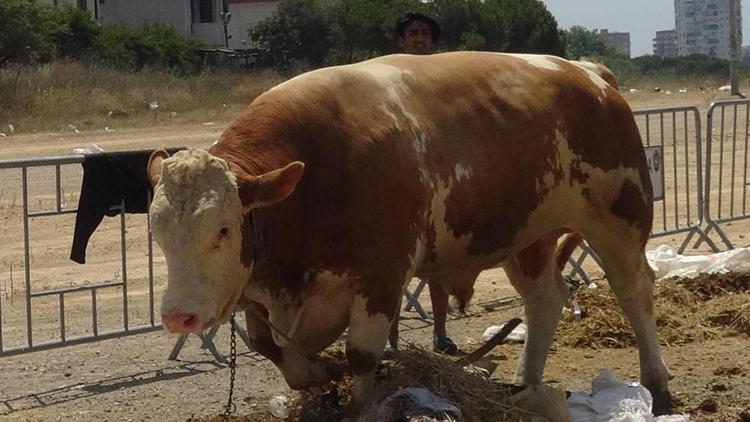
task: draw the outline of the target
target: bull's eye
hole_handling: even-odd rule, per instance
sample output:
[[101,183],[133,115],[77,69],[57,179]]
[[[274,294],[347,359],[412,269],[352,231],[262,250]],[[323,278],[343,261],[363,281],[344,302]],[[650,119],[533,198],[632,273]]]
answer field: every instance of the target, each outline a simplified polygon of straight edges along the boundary
[[225,227],[222,227],[219,233],[219,237],[224,238],[228,236],[229,232],[229,228]]

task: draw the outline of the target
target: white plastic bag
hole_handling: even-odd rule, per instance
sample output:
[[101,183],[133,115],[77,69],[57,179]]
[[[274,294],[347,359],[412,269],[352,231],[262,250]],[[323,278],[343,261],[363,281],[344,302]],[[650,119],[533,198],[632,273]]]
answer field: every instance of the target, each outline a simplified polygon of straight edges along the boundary
[[[508,336],[506,339],[507,342],[512,342],[521,343],[525,342],[527,335],[528,330],[526,324],[520,323]],[[504,326],[496,326],[494,325],[487,328],[481,336],[481,340],[484,342],[488,341],[498,333]]]
[[730,271],[745,271],[750,270],[750,248],[740,248],[718,253],[707,255],[686,256],[677,254],[670,245],[661,245],[655,249],[646,253],[649,264],[655,272],[657,279],[673,277],[679,277],[692,278],[701,273],[726,273]]
[[574,392],[567,400],[573,422],[689,422],[689,415],[673,415],[656,417],[651,413],[652,405],[652,397],[649,391],[638,383],[625,383],[617,378],[610,369],[602,369],[592,383],[592,393],[582,392]]
[[272,397],[269,401],[269,406],[271,414],[275,417],[283,419],[287,418],[289,414],[289,411],[287,406],[289,401],[288,397],[284,395],[277,395]]

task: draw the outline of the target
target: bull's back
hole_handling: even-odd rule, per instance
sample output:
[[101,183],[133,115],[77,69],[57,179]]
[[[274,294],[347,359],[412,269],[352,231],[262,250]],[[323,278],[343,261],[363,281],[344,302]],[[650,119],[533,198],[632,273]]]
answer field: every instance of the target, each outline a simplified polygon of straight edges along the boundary
[[[352,256],[363,242],[373,242],[373,229],[390,231],[388,242],[381,242],[367,254],[400,260],[400,266],[408,266],[409,256],[422,255],[426,261],[503,254],[531,242],[549,228],[574,226],[580,216],[610,207],[625,180],[631,180],[646,203],[650,204],[650,192],[640,138],[629,107],[615,89],[596,75],[556,57],[462,52],[425,57],[401,55],[389,56],[352,65],[315,71],[282,84],[260,100],[285,102],[304,132],[301,159],[306,162],[307,196],[318,200],[309,210],[320,232],[338,241],[331,253]],[[650,213],[637,224],[650,227]],[[366,265],[367,257],[354,259]],[[420,253],[418,244],[427,245]]]

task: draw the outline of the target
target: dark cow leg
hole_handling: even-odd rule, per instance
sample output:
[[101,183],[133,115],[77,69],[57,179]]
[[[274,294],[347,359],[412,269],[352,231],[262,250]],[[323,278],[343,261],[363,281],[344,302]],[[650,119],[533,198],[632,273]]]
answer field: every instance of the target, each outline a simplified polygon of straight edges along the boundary
[[503,267],[511,283],[521,296],[524,303],[528,335],[518,367],[516,375],[517,382],[532,385],[541,384],[544,367],[553,338],[555,329],[561,317],[561,312],[567,297],[567,291],[555,261],[556,236],[549,235],[541,239],[516,255],[503,261]]
[[[370,396],[374,389],[374,378],[375,370],[381,358],[391,325],[392,320],[387,317],[385,313],[378,312],[369,314],[367,304],[368,299],[357,294],[353,301],[346,347],[346,356],[353,374],[352,397],[353,404],[355,408],[365,403]],[[396,315],[397,308],[385,311],[392,315]],[[395,299],[393,303],[398,306],[399,300]]]
[[654,414],[666,414],[671,412],[671,400],[668,388],[668,380],[671,376],[668,369],[661,356],[656,327],[656,320],[653,303],[653,293],[654,275],[637,240],[627,241],[627,236],[618,236],[619,241],[590,241],[593,248],[602,259],[607,278],[624,312],[628,318],[637,338],[639,350],[641,382],[652,393]]
[[[288,384],[293,389],[298,390],[324,384],[337,375],[336,368],[319,359],[309,357],[296,352],[288,347],[281,348],[273,340],[270,328],[266,324],[255,316],[255,312],[246,311],[247,331],[250,342],[253,348],[259,353],[270,360],[279,368]],[[263,315],[267,315],[265,308],[258,304],[251,303],[246,306],[252,306]]]

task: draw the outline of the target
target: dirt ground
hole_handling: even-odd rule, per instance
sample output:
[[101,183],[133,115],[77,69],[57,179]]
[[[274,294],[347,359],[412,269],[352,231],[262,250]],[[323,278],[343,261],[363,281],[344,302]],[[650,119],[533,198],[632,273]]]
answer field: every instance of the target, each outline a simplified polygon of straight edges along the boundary
[[[0,358],[0,420],[45,421],[69,420],[82,421],[177,421],[220,414],[227,398],[229,371],[204,350],[196,337],[189,338],[177,361],[166,360],[177,336],[160,331],[115,339]],[[674,375],[671,386],[677,412],[688,413],[697,421],[750,421],[750,336],[738,334],[717,336],[707,341],[664,347],[664,356]],[[106,218],[88,247],[88,263],[80,266],[68,260],[74,217],[70,215],[36,218],[30,224],[31,291],[36,292],[122,280],[124,275],[120,263],[119,218]],[[74,148],[94,143],[109,151],[176,146],[207,146],[218,137],[227,122],[208,122],[187,126],[158,127],[149,129],[31,134],[0,138],[0,160],[66,155]],[[19,170],[0,170],[0,326],[0,343],[5,349],[27,343],[24,279],[21,177]],[[545,372],[546,382],[569,391],[587,390],[600,368],[612,368],[621,379],[638,380],[638,361],[636,348],[572,348],[555,343]],[[524,314],[501,269],[485,271],[477,282],[477,293],[467,316],[450,316],[447,329],[462,350],[470,351],[479,346],[483,329]],[[129,308],[127,314],[131,326],[146,324],[157,314],[165,271],[162,257],[155,252],[155,298],[150,303],[147,272],[145,216],[129,216],[125,219]],[[291,394],[273,365],[240,343],[236,387],[237,415],[265,414],[272,396]],[[650,87],[638,87],[642,91],[623,94],[634,109],[695,105],[704,113],[711,100],[726,97],[714,90],[670,94],[650,92]],[[34,298],[32,314],[34,343],[58,339],[60,332],[59,297]],[[91,333],[91,293],[65,295],[67,337]],[[55,208],[54,169],[29,169],[29,203],[32,211]],[[118,287],[97,290],[98,331],[123,327],[122,289]],[[428,349],[431,338],[431,324],[412,312],[403,312],[400,326],[403,339]],[[499,365],[493,376],[510,383],[521,345],[511,344],[499,346],[491,355]],[[62,166],[61,208],[75,207],[80,183],[80,165]],[[750,223],[737,221],[724,227],[736,247],[748,247],[746,236]],[[652,240],[649,248],[665,243],[677,247],[685,235],[673,235]],[[228,353],[228,328],[223,325],[215,340],[220,351]],[[602,273],[587,263],[591,275],[601,278]],[[425,293],[421,300],[429,312],[429,299]],[[689,253],[708,253],[705,245]]]

